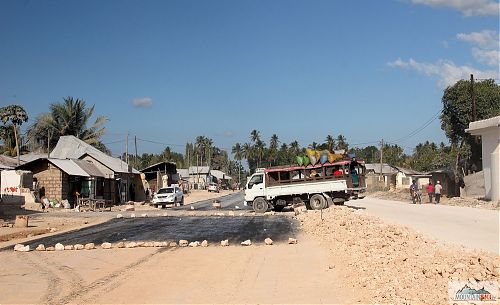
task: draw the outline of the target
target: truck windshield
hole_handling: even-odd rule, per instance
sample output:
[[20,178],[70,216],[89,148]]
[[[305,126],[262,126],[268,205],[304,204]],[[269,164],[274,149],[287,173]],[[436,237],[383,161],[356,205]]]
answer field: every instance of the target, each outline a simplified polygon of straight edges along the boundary
[[257,175],[256,175],[251,178],[248,184],[248,186],[250,189],[253,185],[262,183],[263,181],[263,175],[261,174]]

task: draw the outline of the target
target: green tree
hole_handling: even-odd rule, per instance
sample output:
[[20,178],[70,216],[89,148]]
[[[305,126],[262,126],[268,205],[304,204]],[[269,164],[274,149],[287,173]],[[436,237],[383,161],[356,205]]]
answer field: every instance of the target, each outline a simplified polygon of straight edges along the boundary
[[346,138],[342,135],[341,134],[337,137],[335,149],[340,150],[345,150],[347,153],[348,149],[348,144]]
[[20,126],[28,120],[28,116],[25,110],[21,106],[17,105],[11,105],[4,107],[0,108],[0,119],[5,126],[9,121],[12,125],[16,145],[17,163],[20,166],[20,152],[17,131],[18,126]]
[[241,161],[243,157],[243,153],[242,148],[240,143],[236,143],[232,148],[232,152],[234,156],[234,159],[238,161],[238,185],[242,184],[241,183],[241,174],[240,170],[241,166]]
[[273,134],[270,140],[270,142],[268,152],[268,159],[269,163],[271,166],[276,164],[276,162],[278,151],[279,139],[277,135],[275,134]]
[[325,140],[326,149],[330,151],[334,151],[333,150],[335,146],[335,140],[331,135],[327,135],[326,139]]
[[476,108],[475,118],[472,112],[472,89],[471,82],[464,80],[460,80],[452,86],[446,88],[442,97],[443,109],[441,116],[441,126],[452,145],[452,149],[457,152],[454,167],[456,179],[458,179],[459,172],[458,167],[461,160],[466,159],[470,156],[471,160],[470,164],[473,163],[480,167],[480,142],[475,140],[472,136],[465,132],[468,126],[471,121],[485,119],[500,115],[500,85],[495,84],[493,79],[476,82],[474,86],[474,92],[476,103]]
[[50,105],[50,112],[37,117],[33,125],[28,128],[28,137],[33,147],[44,149],[49,145],[54,148],[60,136],[72,135],[97,148],[109,154],[111,153],[102,142],[101,139],[105,132],[104,124],[109,120],[103,116],[98,116],[95,120],[93,124],[89,126],[89,123],[94,113],[94,105],[88,108],[84,100],[67,97],[60,103],[54,103]]

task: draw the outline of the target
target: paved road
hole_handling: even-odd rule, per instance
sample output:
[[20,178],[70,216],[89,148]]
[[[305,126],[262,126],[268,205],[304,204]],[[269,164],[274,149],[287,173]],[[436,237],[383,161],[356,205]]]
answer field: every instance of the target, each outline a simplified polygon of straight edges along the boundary
[[[239,192],[218,198],[217,199],[221,205],[221,210],[244,210],[249,211],[253,208],[244,206],[244,193]],[[173,208],[173,210],[190,210],[192,206],[197,210],[201,211],[214,210],[212,205],[214,199],[206,200],[192,204],[184,206]]]
[[346,202],[347,206],[362,209],[368,214],[372,214],[390,222],[402,224],[442,241],[451,243],[474,249],[480,249],[499,254],[499,211],[474,208],[428,204],[416,205],[394,201],[372,198],[365,198],[365,199]]

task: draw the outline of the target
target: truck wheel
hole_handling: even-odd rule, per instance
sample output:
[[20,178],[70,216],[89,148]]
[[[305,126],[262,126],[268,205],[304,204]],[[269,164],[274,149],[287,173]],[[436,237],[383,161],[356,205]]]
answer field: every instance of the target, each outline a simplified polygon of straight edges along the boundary
[[265,213],[267,210],[269,206],[268,202],[264,199],[262,198],[258,198],[254,200],[253,204],[253,208],[256,213]]
[[326,201],[324,197],[320,194],[314,194],[310,199],[310,205],[313,210],[318,210],[326,208]]

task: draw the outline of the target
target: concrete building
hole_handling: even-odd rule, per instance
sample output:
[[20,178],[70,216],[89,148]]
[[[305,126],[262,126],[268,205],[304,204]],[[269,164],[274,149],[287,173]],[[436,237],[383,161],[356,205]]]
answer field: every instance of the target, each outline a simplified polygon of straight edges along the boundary
[[492,118],[484,120],[469,123],[469,127],[466,131],[472,135],[481,137],[482,145],[482,157],[485,186],[485,198],[489,200],[500,201],[500,115]]

